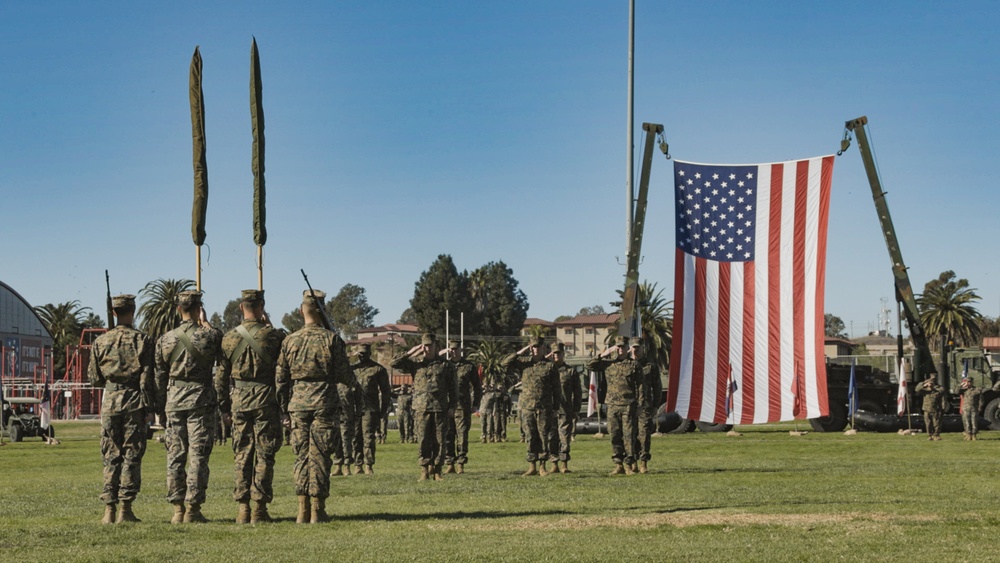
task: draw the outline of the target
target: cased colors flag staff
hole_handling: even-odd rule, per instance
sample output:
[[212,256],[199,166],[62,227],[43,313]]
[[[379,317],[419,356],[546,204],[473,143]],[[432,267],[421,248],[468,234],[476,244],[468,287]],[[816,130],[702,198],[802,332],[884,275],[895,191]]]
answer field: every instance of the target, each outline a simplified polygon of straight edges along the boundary
[[688,419],[726,423],[729,373],[739,389],[732,398],[732,424],[763,423],[824,416],[829,414],[823,344],[826,233],[834,156],[830,155],[806,160],[756,165],[709,165],[675,161],[676,238],[675,263],[675,313],[667,408]]
[[194,187],[193,198],[192,223],[192,238],[196,248],[196,259],[197,263],[196,278],[196,287],[201,292],[201,246],[205,243],[206,235],[205,229],[208,195],[208,182],[205,128],[205,118],[204,97],[202,87],[202,58],[198,47],[196,46],[190,65],[189,80],[189,100],[191,108]]

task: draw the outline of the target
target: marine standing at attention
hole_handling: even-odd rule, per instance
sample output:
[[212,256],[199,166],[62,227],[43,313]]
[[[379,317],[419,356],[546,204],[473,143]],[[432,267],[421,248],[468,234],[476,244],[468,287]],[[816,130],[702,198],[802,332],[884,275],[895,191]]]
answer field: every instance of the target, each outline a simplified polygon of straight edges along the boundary
[[[266,506],[273,501],[273,471],[276,455],[282,444],[282,426],[275,385],[276,364],[285,335],[283,330],[273,328],[266,320],[264,315],[264,290],[242,290],[240,306],[243,316],[243,323],[223,336],[219,367],[215,375],[215,385],[226,426],[232,426],[235,479],[233,497],[238,504],[236,522],[242,524],[272,521]],[[255,503],[251,511],[250,500]]]
[[550,456],[548,443],[552,418],[561,400],[559,373],[554,363],[546,359],[542,349],[543,339],[537,336],[532,336],[528,345],[502,359],[500,366],[521,371],[521,387],[518,403],[524,428],[527,447],[526,459],[530,466],[522,475],[549,475],[546,463]]
[[609,347],[588,363],[588,369],[604,372],[607,384],[606,398],[608,429],[610,435],[612,448],[612,459],[615,466],[611,475],[634,474],[632,467],[635,459],[634,442],[636,420],[637,398],[640,376],[638,363],[627,355],[628,338],[621,336],[617,336],[613,347]]
[[361,391],[362,421],[361,425],[363,440],[363,449],[355,454],[358,458],[358,465],[363,460],[365,475],[372,475],[376,449],[376,435],[379,428],[383,412],[387,413],[391,408],[392,402],[388,371],[385,367],[375,361],[371,357],[371,344],[360,344],[356,363],[351,366]]
[[213,383],[212,369],[220,354],[222,333],[208,323],[202,304],[202,292],[186,291],[179,294],[177,308],[182,320],[180,326],[162,336],[157,342],[155,356],[156,395],[158,411],[165,411],[167,420],[165,443],[167,450],[167,499],[175,507],[171,523],[202,523],[207,521],[201,512],[209,480],[209,459],[215,442],[218,402]]
[[642,340],[637,337],[632,340],[630,347],[632,358],[638,362],[639,372],[639,391],[637,399],[637,414],[636,441],[633,447],[638,461],[638,469],[633,465],[633,470],[637,469],[639,473],[644,474],[648,473],[648,462],[651,458],[651,437],[655,431],[654,418],[657,410],[663,399],[663,388],[659,369],[655,362],[645,356]]
[[455,367],[458,386],[458,403],[451,423],[445,462],[445,472],[463,474],[464,470],[464,465],[468,463],[468,456],[469,446],[468,437],[472,422],[472,416],[474,405],[478,406],[482,396],[482,384],[476,369],[476,365],[464,358],[460,340],[450,340],[445,356],[452,361]]
[[340,401],[337,390],[337,383],[352,379],[344,342],[338,335],[325,329],[320,324],[325,292],[306,290],[300,310],[305,321],[304,327],[285,338],[278,361],[276,379],[278,399],[284,421],[290,424],[292,430],[291,441],[295,456],[293,475],[298,504],[297,523],[318,523],[327,521],[326,500],[329,496],[331,460],[340,411]]
[[[104,466],[104,486],[100,499],[106,504],[102,524],[140,522],[131,508],[141,486],[141,464],[146,448],[148,423],[152,422],[155,402],[155,388],[153,370],[153,344],[145,334],[133,328],[135,307],[135,295],[119,295],[112,298],[112,308],[117,321],[116,326],[96,339],[91,348],[91,358],[88,369],[88,378],[91,386],[104,388],[101,410],[101,449]],[[121,511],[116,511],[119,500],[122,504]]]
[[582,387],[579,372],[573,367],[564,362],[565,346],[562,342],[555,342],[552,346],[551,357],[559,373],[560,389],[560,400],[556,415],[556,423],[550,434],[553,438],[554,443],[550,445],[550,452],[556,456],[555,469],[563,473],[571,473],[567,463],[571,460],[570,452],[574,428],[582,400]]

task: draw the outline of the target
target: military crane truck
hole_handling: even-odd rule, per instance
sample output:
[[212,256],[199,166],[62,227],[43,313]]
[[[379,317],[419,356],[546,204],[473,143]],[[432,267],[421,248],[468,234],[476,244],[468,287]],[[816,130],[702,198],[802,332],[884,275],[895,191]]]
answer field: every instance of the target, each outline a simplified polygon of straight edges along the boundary
[[[850,146],[852,132],[856,137],[871,189],[875,206],[891,261],[897,303],[907,323],[914,349],[912,361],[905,363],[901,376],[907,380],[909,421],[904,417],[896,417],[898,385],[895,375],[871,366],[856,365],[857,406],[867,429],[891,431],[910,426],[922,428],[920,398],[911,394],[915,384],[924,381],[932,373],[936,373],[938,383],[947,391],[948,407],[943,427],[947,430],[962,429],[956,416],[949,420],[947,414],[957,414],[960,401],[958,390],[963,371],[973,380],[975,385],[984,389],[982,415],[993,429],[1000,429],[1000,391],[992,389],[997,382],[987,358],[981,349],[973,348],[952,348],[947,341],[941,341],[942,354],[936,367],[930,350],[928,338],[919,314],[907,270],[903,259],[866,132],[867,116],[846,122],[840,155]],[[851,366],[827,363],[829,416],[809,420],[815,431],[841,431],[848,425],[848,394]],[[903,358],[903,341],[900,329],[897,339],[897,358]]]

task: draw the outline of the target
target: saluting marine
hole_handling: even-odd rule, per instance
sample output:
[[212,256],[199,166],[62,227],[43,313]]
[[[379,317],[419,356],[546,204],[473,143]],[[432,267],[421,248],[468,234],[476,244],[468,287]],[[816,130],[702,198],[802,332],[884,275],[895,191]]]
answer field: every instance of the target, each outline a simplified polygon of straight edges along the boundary
[[659,369],[655,363],[645,356],[641,339],[637,337],[632,340],[630,347],[632,358],[638,362],[639,372],[639,391],[637,399],[637,412],[636,441],[634,445],[634,450],[638,463],[638,468],[633,466],[633,470],[637,469],[639,473],[644,474],[648,472],[648,462],[651,458],[651,437],[655,431],[654,418],[663,396],[663,388]]
[[559,374],[560,388],[560,402],[555,414],[555,424],[550,433],[551,438],[550,451],[555,458],[555,469],[563,473],[571,473],[568,464],[571,458],[570,454],[573,432],[582,399],[582,387],[579,373],[575,368],[565,363],[565,344],[557,341],[552,346],[551,356]]
[[635,459],[634,442],[638,388],[640,375],[638,362],[627,356],[626,349],[629,340],[623,336],[617,336],[613,347],[609,347],[588,363],[588,369],[605,373],[607,384],[606,396],[608,431],[610,435],[612,448],[612,459],[615,467],[610,474],[634,474],[632,467]]
[[445,473],[464,473],[464,467],[468,462],[468,437],[471,426],[474,407],[479,404],[482,396],[482,384],[474,364],[463,357],[461,342],[457,340],[451,340],[445,353],[446,357],[452,361],[455,367],[458,386],[458,402],[454,416],[451,420],[445,463]]
[[527,444],[526,459],[530,466],[522,475],[549,475],[545,462],[550,458],[548,441],[552,415],[561,401],[559,374],[555,364],[544,357],[542,350],[543,339],[536,336],[530,339],[528,345],[502,359],[501,367],[521,370],[521,386],[518,403]]

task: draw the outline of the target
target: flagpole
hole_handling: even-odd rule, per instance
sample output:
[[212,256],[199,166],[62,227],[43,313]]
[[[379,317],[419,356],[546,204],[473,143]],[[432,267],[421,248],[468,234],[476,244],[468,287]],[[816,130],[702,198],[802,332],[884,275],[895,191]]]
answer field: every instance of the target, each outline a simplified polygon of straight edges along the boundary
[[200,292],[201,290],[201,246],[196,244],[196,290]]
[[257,245],[257,251],[258,273],[258,290],[263,290],[263,245]]

